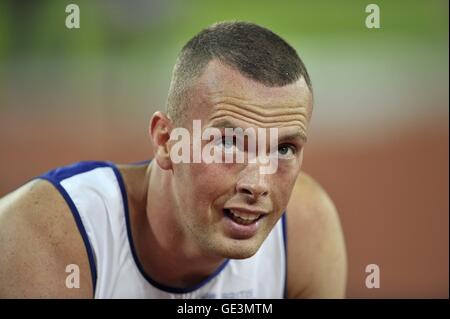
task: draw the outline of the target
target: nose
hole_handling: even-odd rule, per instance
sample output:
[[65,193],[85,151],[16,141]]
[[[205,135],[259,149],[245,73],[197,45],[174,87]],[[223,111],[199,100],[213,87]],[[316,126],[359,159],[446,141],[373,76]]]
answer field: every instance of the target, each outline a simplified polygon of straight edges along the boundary
[[268,194],[268,189],[264,185],[258,184],[252,184],[248,183],[248,184],[241,183],[237,185],[237,191],[242,194],[249,195],[255,199],[259,197],[267,196]]
[[266,197],[269,193],[269,185],[267,181],[268,175],[266,174],[260,174],[258,167],[257,169],[253,169],[239,179],[236,185],[236,189],[238,193],[248,196],[255,200],[261,197]]

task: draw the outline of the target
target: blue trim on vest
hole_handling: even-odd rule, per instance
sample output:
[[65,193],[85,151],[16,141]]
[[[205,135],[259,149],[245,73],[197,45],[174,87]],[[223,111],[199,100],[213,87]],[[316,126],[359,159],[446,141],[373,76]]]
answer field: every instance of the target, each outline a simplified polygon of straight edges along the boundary
[[65,179],[69,178],[75,175],[83,173],[99,167],[111,167],[112,163],[101,161],[83,161],[66,166],[57,168],[50,171],[40,176],[40,177],[49,178],[58,182],[58,183]]
[[106,162],[83,161],[83,162],[76,163],[71,165],[54,169],[36,178],[49,181],[60,193],[63,197],[68,205],[71,211],[85,246],[88,257],[90,267],[93,290],[93,295],[95,298],[95,294],[97,279],[97,271],[92,247],[79,213],[72,199],[60,183],[64,180],[73,176],[79,174],[101,167],[109,167],[112,165]]
[[287,241],[287,223],[286,218],[287,220],[286,214],[287,216],[286,211],[285,211],[282,216],[282,221],[283,239],[285,251],[285,275],[284,290],[284,294],[283,298],[286,299],[288,298],[287,293],[287,284],[288,260]]
[[113,169],[119,184],[122,194],[124,206],[126,223],[127,231],[128,238],[133,258],[140,272],[145,279],[153,286],[165,292],[178,294],[189,293],[201,288],[213,279],[228,265],[229,259],[225,260],[216,270],[215,272],[198,284],[194,286],[186,288],[181,288],[168,286],[160,283],[151,278],[145,271],[138,257],[133,240],[130,220],[128,202],[126,190],[124,182],[121,174],[117,167],[113,165],[112,168]]

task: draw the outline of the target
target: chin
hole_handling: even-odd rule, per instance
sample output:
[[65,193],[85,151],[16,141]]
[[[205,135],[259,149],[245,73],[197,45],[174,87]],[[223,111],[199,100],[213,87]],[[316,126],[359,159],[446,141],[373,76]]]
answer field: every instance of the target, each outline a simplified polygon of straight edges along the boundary
[[251,257],[256,254],[260,247],[262,243],[256,240],[256,238],[252,240],[237,240],[227,238],[226,242],[222,243],[220,247],[216,250],[218,254],[224,258],[231,259],[246,259]]

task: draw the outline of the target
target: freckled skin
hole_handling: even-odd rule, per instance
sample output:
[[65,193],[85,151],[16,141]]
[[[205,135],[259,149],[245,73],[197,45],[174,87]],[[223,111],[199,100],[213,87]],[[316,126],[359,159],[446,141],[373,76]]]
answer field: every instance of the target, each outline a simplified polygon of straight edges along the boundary
[[[178,215],[180,222],[197,242],[200,247],[210,253],[228,258],[248,258],[256,252],[285,209],[292,189],[300,170],[302,162],[302,152],[299,146],[299,151],[292,160],[280,160],[276,174],[260,174],[258,164],[182,164],[174,165],[174,194],[178,202],[182,204],[183,212]],[[216,61],[212,61],[196,84],[195,89],[198,93],[191,102],[193,106],[189,119],[201,119],[203,128],[218,120],[225,119],[243,128],[279,128],[280,138],[285,132],[300,131],[305,137],[312,106],[311,94],[303,78],[293,84],[282,87],[269,87],[246,78],[237,71]],[[224,233],[222,208],[229,202],[236,203],[244,203],[269,210],[270,214],[261,221],[262,227],[253,238],[246,240],[238,240],[231,238]],[[268,194],[256,199],[239,191],[240,186],[251,186],[265,190]]]

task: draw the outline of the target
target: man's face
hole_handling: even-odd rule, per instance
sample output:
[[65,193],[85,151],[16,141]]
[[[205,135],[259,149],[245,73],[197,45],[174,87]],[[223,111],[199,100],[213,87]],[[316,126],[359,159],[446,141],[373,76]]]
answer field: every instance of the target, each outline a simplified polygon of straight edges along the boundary
[[[228,163],[185,163],[173,164],[174,190],[179,214],[177,218],[187,234],[201,250],[210,255],[236,259],[247,258],[255,254],[285,209],[295,182],[301,167],[307,127],[312,109],[312,96],[303,78],[294,83],[281,87],[268,87],[245,77],[235,70],[216,61],[211,61],[203,73],[190,90],[189,105],[182,124],[190,131],[192,137],[193,120],[200,120],[202,129],[216,126],[225,136],[225,127],[265,129],[268,138],[270,128],[278,128],[278,139],[275,151],[278,161],[277,170],[272,174],[262,174],[260,162]],[[225,141],[222,152],[247,152],[246,147],[239,150],[231,141]],[[211,141],[202,141],[202,148]],[[270,140],[267,138],[267,149]]]

